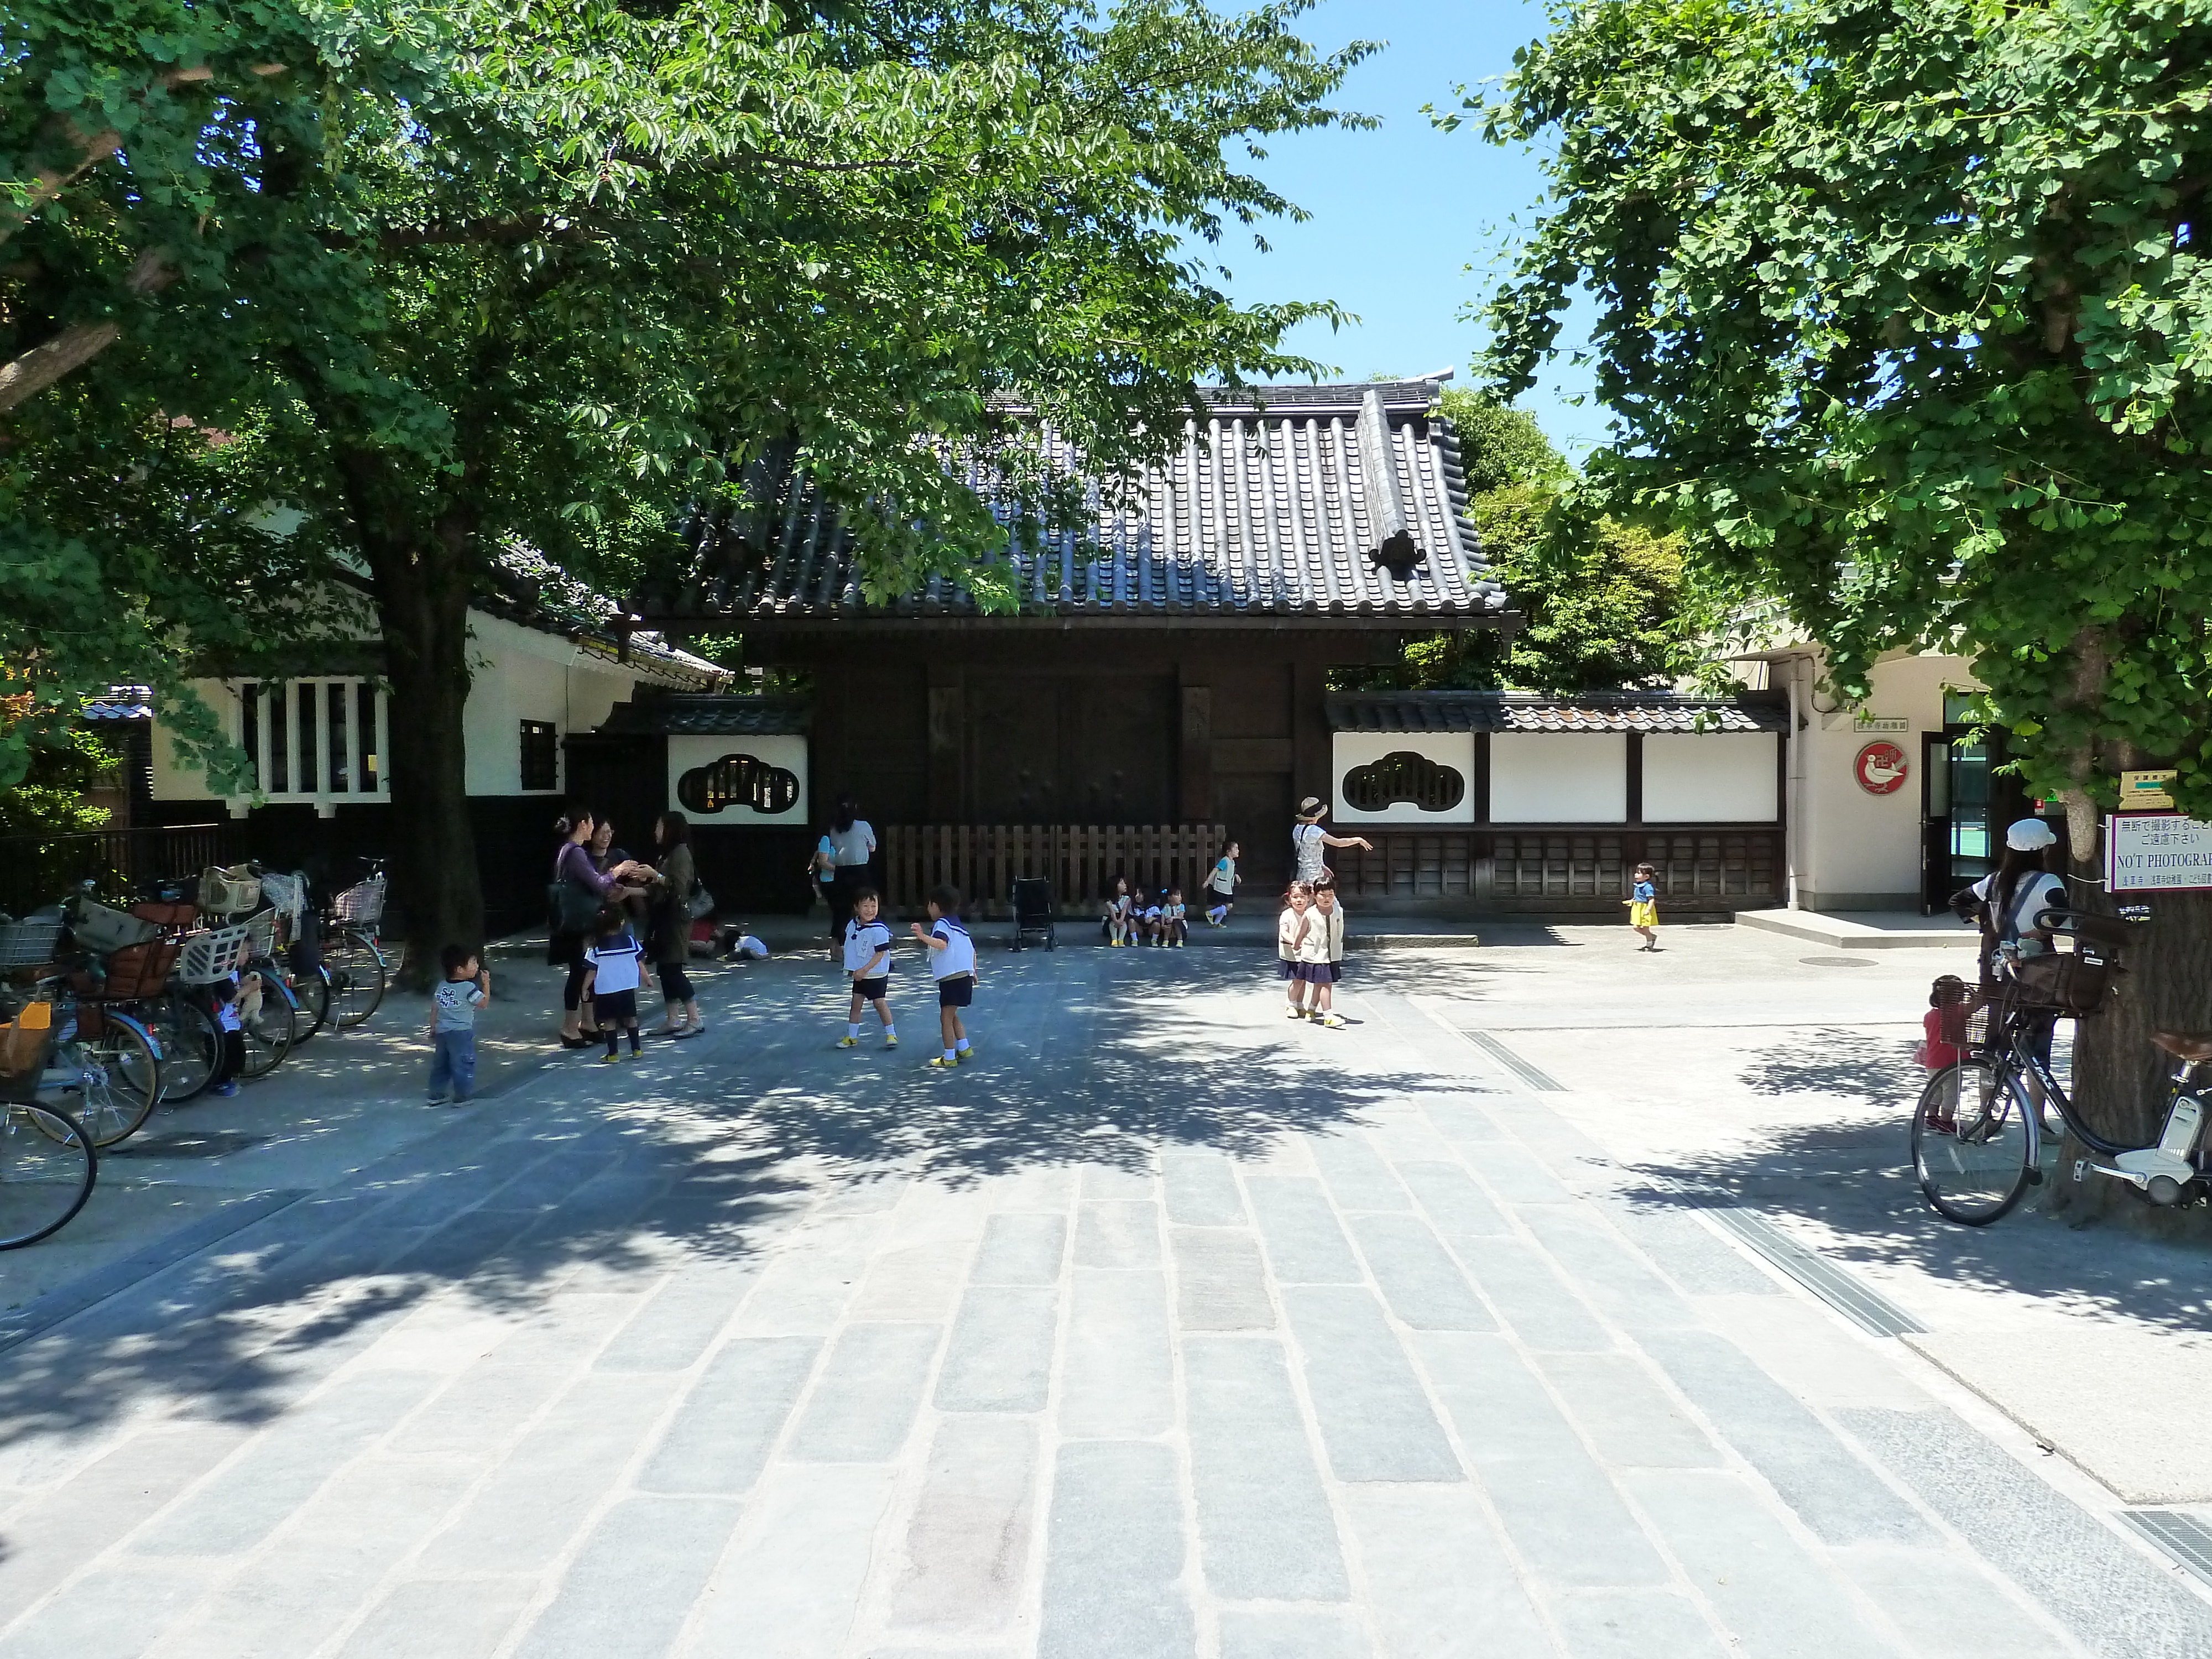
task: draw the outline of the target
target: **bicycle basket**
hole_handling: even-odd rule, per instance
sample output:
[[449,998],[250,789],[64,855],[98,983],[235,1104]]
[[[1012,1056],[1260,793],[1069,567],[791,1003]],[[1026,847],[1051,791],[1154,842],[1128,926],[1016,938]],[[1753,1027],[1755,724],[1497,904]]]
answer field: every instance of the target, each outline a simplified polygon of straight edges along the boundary
[[2078,1016],[2095,1013],[2112,992],[2116,962],[2110,948],[2081,938],[2071,951],[2056,951],[2022,959],[2013,965],[2010,976],[2013,995],[2021,1006]]
[[342,923],[359,927],[370,926],[380,921],[384,908],[386,892],[386,879],[380,875],[356,884],[337,895],[331,903],[332,915]]
[[87,951],[104,954],[158,938],[160,928],[154,921],[100,903],[88,898],[80,897],[72,902],[68,914],[68,927],[74,941]]
[[241,914],[258,908],[262,898],[262,883],[247,865],[228,867],[208,866],[201,875],[198,902],[203,909],[220,915]]
[[251,945],[251,954],[256,957],[271,957],[276,953],[282,912],[272,908],[264,908],[245,919],[242,924],[248,931]]
[[43,965],[54,960],[64,925],[58,917],[13,922],[0,927],[0,968],[15,968]]
[[185,984],[210,984],[228,980],[246,964],[251,947],[250,931],[245,925],[232,925],[189,935],[182,943],[171,976]]
[[277,872],[265,872],[261,876],[262,898],[280,915],[289,920],[295,921],[304,910],[306,894],[305,877],[298,874],[289,875]]
[[199,908],[191,902],[161,901],[143,901],[131,905],[128,910],[131,916],[159,927],[190,927],[198,920]]
[[0,1024],[0,1097],[20,1103],[35,1098],[41,1082],[46,1061],[54,1040],[53,1005],[41,1000],[23,1004],[12,1020]]

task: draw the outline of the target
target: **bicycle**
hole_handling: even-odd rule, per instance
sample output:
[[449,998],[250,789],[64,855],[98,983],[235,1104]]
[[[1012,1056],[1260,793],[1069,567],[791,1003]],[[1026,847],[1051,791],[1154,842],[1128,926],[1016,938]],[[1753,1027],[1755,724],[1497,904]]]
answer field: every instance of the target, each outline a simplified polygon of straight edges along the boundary
[[352,1029],[364,1023],[380,1006],[388,988],[391,964],[381,948],[378,928],[385,906],[386,884],[382,859],[373,859],[368,877],[334,896],[324,908],[322,935],[329,942],[323,946],[321,967],[328,982],[330,1004],[338,1029]]
[[2197,1146],[2209,1108],[2198,1091],[2200,1069],[2212,1063],[2212,1033],[2154,1032],[2151,1041],[2175,1060],[2159,1140],[2149,1146],[2127,1146],[2102,1136],[2084,1123],[2045,1058],[2046,1033],[2057,1017],[2093,1012],[2101,998],[2125,924],[2050,909],[2039,915],[2037,927],[2071,937],[2075,947],[2033,982],[2009,980],[2002,994],[1969,1016],[1972,1055],[1931,1075],[1915,1109],[1910,1134],[1913,1164],[1925,1201],[1944,1218],[1966,1225],[1989,1225],[2011,1212],[2031,1185],[2040,1183],[2044,1113],[2054,1109],[2063,1127],[2101,1161],[2076,1160],[2076,1180],[2093,1171],[2124,1181],[2161,1207],[2196,1203],[2212,1191],[2212,1173]]
[[[51,1004],[33,1002],[22,1005],[0,1030],[0,1075],[4,1075],[6,1097],[0,1100],[0,1250],[23,1248],[58,1231],[83,1208],[96,1181],[97,1158],[88,1133],[62,1111],[25,1094],[38,1087],[55,1045]],[[33,1019],[33,1010],[43,1010],[41,1024]]]
[[[115,1009],[79,995],[74,982],[82,971],[57,959],[64,925],[58,917],[0,926],[0,967],[27,982],[28,996],[12,998],[11,1018],[24,1019],[29,1008],[43,1009],[50,1034],[39,1070],[23,1079],[17,1090],[26,1103],[46,1108],[52,1118],[33,1120],[42,1131],[86,1135],[91,1146],[117,1145],[141,1128],[161,1099],[161,1053],[158,1042],[143,1024]],[[76,1096],[78,1109],[73,1118],[42,1096]]]

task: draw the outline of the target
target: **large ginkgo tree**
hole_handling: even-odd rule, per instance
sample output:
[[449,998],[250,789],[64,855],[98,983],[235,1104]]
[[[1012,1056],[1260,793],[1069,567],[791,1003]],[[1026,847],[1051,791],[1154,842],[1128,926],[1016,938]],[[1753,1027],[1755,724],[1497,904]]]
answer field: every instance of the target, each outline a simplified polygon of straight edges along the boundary
[[[1501,390],[1528,386],[1577,297],[1589,307],[1597,395],[1617,418],[1617,441],[1589,459],[1587,488],[1607,510],[1677,529],[1705,592],[1776,599],[1826,650],[1838,690],[1863,696],[1870,665],[1896,647],[1952,647],[1971,655],[2030,785],[2066,802],[2076,900],[2096,904],[2099,823],[2123,768],[2173,767],[2182,807],[2212,819],[2212,0],[1594,0],[1562,4],[1500,88],[1468,100],[1494,142],[1540,143],[1550,191],[1511,277],[1487,307]],[[2162,894],[2115,1011],[2084,1024],[2080,1070],[2090,1109],[2123,1135],[2147,1129],[2160,1067],[2146,1028],[2212,1022],[2212,895]]]

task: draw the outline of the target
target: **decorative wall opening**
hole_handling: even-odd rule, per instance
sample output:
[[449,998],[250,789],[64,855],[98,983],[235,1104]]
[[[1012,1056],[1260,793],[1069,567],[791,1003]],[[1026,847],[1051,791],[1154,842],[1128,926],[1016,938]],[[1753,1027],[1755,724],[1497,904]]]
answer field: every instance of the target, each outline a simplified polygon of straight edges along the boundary
[[1446,812],[1458,806],[1467,795],[1467,779],[1461,771],[1413,750],[1400,750],[1346,773],[1341,781],[1341,795],[1346,804],[1362,812],[1381,812],[1395,805],[1410,805],[1429,812]]
[[800,782],[795,772],[768,763],[750,754],[732,753],[680,774],[677,787],[678,801],[689,812],[703,816],[714,816],[732,806],[743,806],[766,816],[788,812],[799,800]]

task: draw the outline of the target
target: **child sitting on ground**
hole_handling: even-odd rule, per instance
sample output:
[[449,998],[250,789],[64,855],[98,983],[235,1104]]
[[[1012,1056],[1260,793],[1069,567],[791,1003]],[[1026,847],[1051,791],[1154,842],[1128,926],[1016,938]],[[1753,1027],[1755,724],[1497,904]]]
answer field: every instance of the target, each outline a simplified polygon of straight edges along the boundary
[[1132,899],[1128,883],[1124,878],[1117,878],[1106,902],[1102,924],[1102,931],[1109,946],[1120,946],[1128,944],[1132,921]]
[[1139,888],[1134,896],[1139,938],[1146,945],[1157,947],[1164,943],[1162,933],[1162,908],[1160,903],[1148,900]]
[[473,1095],[476,1059],[474,1033],[477,1014],[489,1001],[489,971],[481,969],[477,953],[463,945],[447,945],[440,951],[443,979],[432,995],[429,1029],[434,1052],[428,1088],[428,1103],[435,1106],[450,1098],[457,1104],[466,1103]]
[[1185,945],[1188,938],[1187,911],[1180,887],[1170,889],[1165,902],[1160,908],[1159,925],[1161,943],[1170,948],[1180,948]]
[[642,1055],[636,994],[641,985],[649,990],[651,982],[641,947],[629,927],[628,915],[620,905],[608,904],[599,913],[592,941],[582,952],[587,970],[583,994],[592,1001],[595,1023],[605,1038],[606,1050],[600,1063],[617,1061],[618,1032],[627,1030],[631,1060]]
[[913,923],[911,932],[929,950],[939,988],[943,1054],[927,1062],[931,1068],[949,1069],[975,1058],[960,1011],[971,1005],[976,978],[976,963],[972,940],[958,916],[960,900],[957,890],[947,884],[933,890],[927,905],[932,925],[926,933],[921,923]]
[[863,1004],[872,1004],[881,1025],[886,1048],[896,1048],[898,1040],[887,999],[892,935],[889,927],[878,919],[879,895],[871,888],[862,887],[854,893],[852,917],[846,925],[843,940],[843,963],[852,984],[847,1035],[836,1045],[842,1048],[857,1048]]

